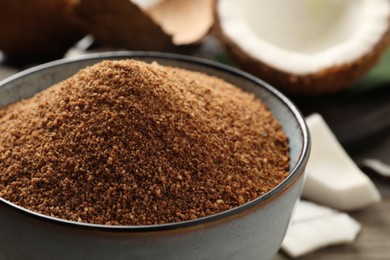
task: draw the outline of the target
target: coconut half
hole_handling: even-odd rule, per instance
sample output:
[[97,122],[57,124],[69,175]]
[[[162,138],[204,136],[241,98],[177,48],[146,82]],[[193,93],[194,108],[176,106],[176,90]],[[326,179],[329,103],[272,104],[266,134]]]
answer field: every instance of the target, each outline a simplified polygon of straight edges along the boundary
[[132,50],[160,51],[171,48],[171,38],[163,32],[161,28],[145,15],[141,8],[129,0],[75,0],[69,9],[72,22],[87,33],[93,35],[98,42],[104,45],[112,47],[125,48]]
[[334,92],[349,86],[372,66],[378,59],[389,43],[389,36],[390,2],[386,0],[277,0],[270,1],[263,0],[219,0],[216,5],[216,32],[227,50],[242,68],[260,77],[289,94],[312,95]]
[[212,26],[214,18],[213,13],[214,0],[192,0],[190,1],[174,0],[101,0],[97,1],[93,0],[75,0],[70,9],[73,23],[81,28],[86,32],[93,35],[99,42],[105,45],[136,50],[161,51],[171,50],[176,45],[187,45],[200,42],[206,35]]

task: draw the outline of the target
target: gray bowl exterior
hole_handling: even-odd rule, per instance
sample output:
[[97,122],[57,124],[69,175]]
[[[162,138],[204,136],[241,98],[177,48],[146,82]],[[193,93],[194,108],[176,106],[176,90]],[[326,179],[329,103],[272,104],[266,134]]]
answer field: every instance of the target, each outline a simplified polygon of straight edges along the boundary
[[89,56],[83,59],[52,62],[23,72],[2,82],[0,86],[0,108],[23,98],[27,98],[40,91],[76,73],[79,69],[106,59],[114,59],[133,58],[149,62],[156,61],[161,64],[185,68],[220,77],[254,94],[269,106],[289,137],[291,150],[291,163],[290,176],[272,191],[253,201],[235,209],[205,218],[173,224],[148,226],[109,226],[78,223],[52,218],[29,211],[0,198],[0,259],[150,259],[271,259],[279,248],[286,231],[295,203],[301,194],[304,178],[304,169],[308,157],[310,144],[308,133],[303,118],[290,101],[265,83],[249,75],[225,66],[202,60],[175,55],[151,53],[117,52]]

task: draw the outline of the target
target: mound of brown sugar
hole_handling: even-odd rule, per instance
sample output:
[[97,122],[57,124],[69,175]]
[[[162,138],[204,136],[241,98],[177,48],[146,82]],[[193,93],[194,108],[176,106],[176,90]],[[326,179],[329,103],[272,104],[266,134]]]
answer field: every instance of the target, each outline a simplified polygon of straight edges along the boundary
[[193,219],[225,211],[250,201],[272,189],[288,175],[289,161],[288,141],[280,126],[266,106],[251,95],[220,79],[195,72],[130,60],[117,61],[105,61],[82,70],[72,77],[28,99],[9,106],[0,111],[0,197],[36,212],[73,221],[118,225],[143,225],[169,223]]

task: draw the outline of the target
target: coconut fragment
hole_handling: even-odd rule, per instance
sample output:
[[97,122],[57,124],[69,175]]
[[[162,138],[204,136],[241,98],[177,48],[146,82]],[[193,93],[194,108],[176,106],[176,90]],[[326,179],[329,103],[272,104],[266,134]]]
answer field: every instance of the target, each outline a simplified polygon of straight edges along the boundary
[[383,162],[377,159],[364,159],[362,163],[363,165],[371,169],[380,175],[387,178],[390,178],[390,165],[386,164]]
[[145,10],[148,15],[158,24],[160,25],[164,32],[172,36],[172,40],[175,45],[184,45],[199,42],[207,34],[213,23],[213,4],[214,0],[193,0],[189,1],[177,0],[165,0]]
[[389,44],[389,36],[390,4],[388,0],[293,0],[276,0],[272,1],[262,0],[218,0],[216,8],[216,32],[219,38],[231,55],[242,68],[260,77],[289,94],[302,95],[318,95],[337,91],[349,86],[369,69],[378,59]]
[[125,48],[133,50],[159,51],[168,50],[172,47],[171,39],[163,30],[144,13],[144,11],[130,0],[79,0],[74,2],[68,9],[73,23],[85,31],[94,36],[97,41],[104,45],[112,47]]
[[296,205],[294,209],[294,212],[291,221],[293,223],[301,222],[310,220],[320,218],[334,214],[338,213],[337,212],[336,210],[328,207],[322,206],[318,204],[311,202],[303,200],[299,200]]
[[310,158],[306,167],[307,175],[304,186],[303,193],[303,197],[339,210],[353,210],[365,207],[379,201],[380,195],[377,189],[371,180],[359,169],[339,143],[322,117],[318,114],[314,114],[305,119],[311,134],[312,145]]
[[113,47],[125,48],[133,50],[164,51],[168,51],[173,49],[174,45],[186,45],[200,42],[207,34],[213,23],[213,0],[193,0],[189,1],[175,0],[150,0],[146,1],[134,0],[102,0],[98,1],[90,0],[79,0],[74,2],[69,8],[73,23],[95,37],[101,43]]
[[332,245],[348,243],[353,242],[361,229],[361,225],[347,214],[309,202],[304,201],[300,201],[297,205],[291,224],[288,229],[285,237],[282,243],[281,249],[287,253],[291,257],[299,257],[324,247]]

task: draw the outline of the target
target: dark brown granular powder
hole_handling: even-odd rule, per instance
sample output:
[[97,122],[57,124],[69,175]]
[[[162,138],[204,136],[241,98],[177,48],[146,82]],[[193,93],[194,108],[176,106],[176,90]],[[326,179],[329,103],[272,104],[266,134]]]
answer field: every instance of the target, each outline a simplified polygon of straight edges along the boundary
[[251,95],[217,78],[194,72],[131,60],[106,61],[82,70],[72,77],[28,99],[9,106],[0,111],[0,196],[25,208],[48,215],[74,221],[115,225],[143,225],[169,223],[193,219],[221,212],[246,203],[267,192],[278,184],[288,175],[289,159],[288,141],[280,126],[266,106]]

